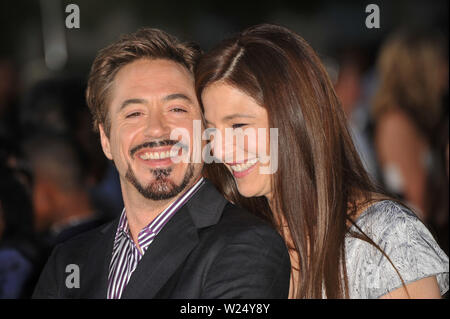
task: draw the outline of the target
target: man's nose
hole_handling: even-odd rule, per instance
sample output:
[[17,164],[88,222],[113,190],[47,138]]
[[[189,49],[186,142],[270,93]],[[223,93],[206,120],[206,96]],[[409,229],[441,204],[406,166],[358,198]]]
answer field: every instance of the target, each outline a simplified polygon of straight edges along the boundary
[[147,121],[147,125],[145,129],[145,136],[151,138],[155,138],[163,136],[169,136],[170,134],[170,130],[168,125],[167,122],[162,114],[156,112],[152,112],[149,117]]

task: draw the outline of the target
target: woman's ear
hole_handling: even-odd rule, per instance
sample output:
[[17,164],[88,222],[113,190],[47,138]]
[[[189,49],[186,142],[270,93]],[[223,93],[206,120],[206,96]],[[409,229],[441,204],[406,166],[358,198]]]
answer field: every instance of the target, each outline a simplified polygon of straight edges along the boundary
[[106,157],[110,160],[114,159],[112,157],[110,146],[109,136],[108,138],[101,123],[99,126],[100,138],[103,151]]

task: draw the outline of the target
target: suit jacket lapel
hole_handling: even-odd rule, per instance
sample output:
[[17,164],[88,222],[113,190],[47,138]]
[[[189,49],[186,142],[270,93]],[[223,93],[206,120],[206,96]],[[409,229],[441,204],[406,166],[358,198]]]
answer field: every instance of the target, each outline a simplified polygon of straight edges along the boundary
[[219,220],[222,214],[223,209],[227,201],[215,188],[211,182],[207,181],[180,210],[176,213],[155,238],[142,258],[131,277],[122,295],[122,299],[131,298],[153,298],[175,272],[199,242],[198,229],[216,224]]
[[99,231],[99,239],[95,242],[90,250],[86,264],[80,275],[82,283],[81,288],[83,289],[82,294],[82,298],[97,299],[106,299],[107,297],[109,266],[112,256],[112,252],[114,240],[120,216]]
[[198,237],[196,229],[188,212],[186,207],[182,207],[171,219],[160,232],[149,247],[133,273],[122,295],[122,299],[133,298],[153,298],[183,262],[198,242]]

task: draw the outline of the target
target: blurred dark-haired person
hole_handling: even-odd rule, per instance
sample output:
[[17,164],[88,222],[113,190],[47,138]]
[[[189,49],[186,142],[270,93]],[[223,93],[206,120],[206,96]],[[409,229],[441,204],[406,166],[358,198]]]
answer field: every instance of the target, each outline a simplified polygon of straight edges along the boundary
[[35,215],[35,229],[41,237],[42,241],[50,250],[56,245],[76,235],[99,226],[104,222],[102,214],[91,203],[83,177],[81,162],[75,146],[67,137],[49,134],[38,134],[23,141],[23,149],[30,164],[33,175],[32,196]]
[[36,282],[36,274],[39,270],[39,264],[40,252],[39,248],[36,244],[36,237],[34,236],[32,203],[28,189],[20,180],[19,173],[5,165],[5,163],[0,163],[0,299],[7,298],[29,298]]
[[427,32],[399,31],[391,36],[382,47],[378,59],[379,87],[373,100],[373,113],[376,124],[375,131],[375,145],[384,183],[389,191],[401,197],[416,209],[424,221],[429,222],[438,215],[448,215],[448,187],[442,191],[442,185],[449,184],[445,175],[445,162],[442,156],[436,153],[440,147],[439,142],[449,133],[440,127],[448,120],[448,102],[444,104],[444,97],[448,89],[448,54],[445,41],[438,36]]
[[9,139],[17,138],[20,134],[19,118],[18,109],[19,83],[17,68],[14,62],[0,54],[0,138]]
[[[290,250],[292,270],[289,298],[439,298],[448,290],[449,270],[448,258],[416,215],[402,204],[381,193],[372,183],[360,160],[348,130],[345,116],[325,69],[313,49],[297,34],[283,27],[265,24],[249,28],[234,37],[224,41],[201,58],[195,71],[197,96],[201,101],[206,122],[213,132],[231,130],[242,136],[243,130],[257,129],[256,139],[265,140],[267,145],[252,142],[250,138],[239,141],[214,138],[211,143],[213,153],[223,164],[208,166],[208,176],[215,177],[215,183],[230,200],[266,217],[279,230]],[[278,153],[273,146],[271,129],[278,129]]]
[[70,76],[57,76],[41,80],[26,90],[20,105],[20,122],[24,140],[28,136],[43,135],[66,136],[78,153],[78,166],[81,166],[83,177],[92,202],[96,209],[102,212],[111,220],[122,212],[123,204],[118,176],[114,167],[104,156],[96,133],[92,131],[91,115],[85,99],[86,84],[84,79]]
[[[128,35],[99,52],[93,64],[88,82],[87,101],[94,118],[94,127],[99,130],[102,147],[107,158],[113,161],[119,173],[125,207],[121,215],[114,221],[57,246],[53,252],[41,276],[33,297],[38,298],[106,298],[110,299],[143,298],[284,298],[288,296],[290,264],[288,252],[280,235],[267,223],[230,203],[201,175],[203,166],[201,161],[179,161],[184,153],[193,158],[193,141],[200,137],[193,137],[194,123],[201,123],[201,112],[194,90],[193,67],[200,53],[195,45],[183,43],[158,29],[144,29]],[[66,286],[66,268],[69,264],[79,266],[79,289]],[[171,133],[176,129],[183,131],[185,139],[174,138]],[[173,151],[172,146],[179,143],[185,152]]]

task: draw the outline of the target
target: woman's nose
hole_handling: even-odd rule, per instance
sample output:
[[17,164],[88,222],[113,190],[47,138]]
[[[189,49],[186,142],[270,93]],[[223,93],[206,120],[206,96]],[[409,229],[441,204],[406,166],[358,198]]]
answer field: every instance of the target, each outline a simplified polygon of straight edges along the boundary
[[235,150],[234,140],[226,139],[223,131],[216,130],[211,140],[211,150],[214,157],[222,162],[233,162],[233,157]]

